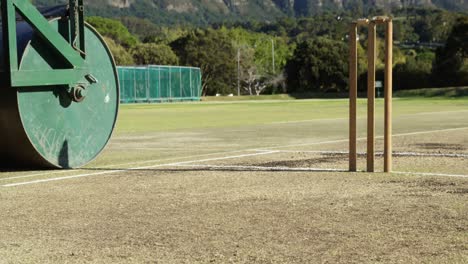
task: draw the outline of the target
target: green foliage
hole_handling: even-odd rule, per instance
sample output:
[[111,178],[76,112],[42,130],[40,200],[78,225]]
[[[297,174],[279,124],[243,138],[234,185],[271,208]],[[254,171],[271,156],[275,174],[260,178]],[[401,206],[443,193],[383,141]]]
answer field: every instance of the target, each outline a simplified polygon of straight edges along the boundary
[[347,46],[342,42],[319,37],[313,40],[304,41],[299,43],[292,58],[287,62],[286,69],[288,88],[288,92],[324,91],[340,91],[346,89],[347,79],[347,53]]
[[136,64],[141,65],[147,65],[151,64],[156,65],[178,65],[179,60],[177,56],[168,45],[163,44],[147,43],[139,43],[130,50]]
[[155,43],[164,44],[168,45],[176,40],[185,36],[189,33],[190,29],[189,28],[175,27],[159,27],[157,31],[150,33],[152,34],[148,34],[143,38],[143,42],[148,43]]
[[423,97],[427,98],[428,97],[438,97],[443,98],[441,97],[458,98],[464,98],[462,97],[468,98],[468,87],[446,87],[442,88],[429,88],[417,89],[403,90],[395,92],[394,96],[397,97],[419,97],[419,98]]
[[224,32],[219,30],[208,29],[206,30],[196,30],[172,43],[171,45],[173,49],[179,57],[181,65],[188,65],[202,68],[203,94],[212,95],[218,93],[231,93],[233,89],[236,65],[235,60],[236,53],[233,47],[232,42],[228,35]]
[[155,35],[159,34],[160,28],[149,20],[147,19],[143,19],[135,17],[130,17],[126,16],[124,17],[120,17],[119,19],[123,25],[127,28],[129,32],[137,36],[141,39],[143,39],[148,36]]
[[107,37],[103,37],[113,55],[115,61],[117,65],[133,65],[135,64],[132,56],[125,48],[118,44],[112,39]]
[[87,22],[97,29],[102,35],[111,38],[118,44],[128,48],[132,47],[138,43],[138,39],[130,33],[126,27],[119,21],[117,20],[99,17],[88,17]]
[[[238,27],[228,29],[224,27],[220,29],[227,34],[232,41],[235,49],[241,51],[242,60],[241,62],[247,67],[255,66],[260,74],[265,75],[277,73],[281,72],[285,65],[287,60],[292,54],[292,47],[294,46],[288,44],[285,38],[273,36],[263,33],[257,33]],[[248,54],[248,56],[244,56],[242,50],[251,50],[253,54]],[[250,60],[250,65],[245,65],[246,60]],[[273,70],[273,59],[275,62],[275,67]]]
[[438,85],[457,85],[464,86],[468,85],[468,17],[463,17],[458,20],[452,30],[445,46],[437,50],[434,65],[434,76]]
[[431,87],[431,80],[432,60],[428,60],[423,56],[418,56],[414,57],[407,57],[406,62],[402,64],[396,64],[394,71],[394,90],[410,89],[419,88],[424,88]]

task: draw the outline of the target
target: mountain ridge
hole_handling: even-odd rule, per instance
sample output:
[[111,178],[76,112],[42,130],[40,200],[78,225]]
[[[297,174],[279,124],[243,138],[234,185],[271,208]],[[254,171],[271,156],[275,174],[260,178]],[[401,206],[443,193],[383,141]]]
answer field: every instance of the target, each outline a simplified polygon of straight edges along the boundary
[[[420,7],[439,8],[464,12],[468,11],[468,0],[462,0],[104,0],[102,1],[85,1],[88,10],[91,15],[98,15],[107,17],[126,16],[133,16],[141,18],[146,18],[157,23],[177,23],[183,21],[195,24],[203,24],[216,23],[224,21],[245,19],[265,21],[284,16],[311,16],[318,13],[330,11],[350,11],[357,14],[364,14],[371,10],[382,9],[388,11],[395,9],[409,7]],[[33,0],[37,5],[52,5],[68,2],[65,0]]]

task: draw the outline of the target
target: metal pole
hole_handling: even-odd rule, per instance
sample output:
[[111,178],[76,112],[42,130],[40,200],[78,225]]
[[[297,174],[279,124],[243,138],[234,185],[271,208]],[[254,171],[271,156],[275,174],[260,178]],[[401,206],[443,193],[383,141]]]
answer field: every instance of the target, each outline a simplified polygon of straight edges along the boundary
[[385,59],[385,110],[384,147],[384,172],[392,172],[392,99],[393,81],[392,77],[393,57],[393,23],[391,19],[388,19],[386,27],[386,33],[385,48],[386,52]]
[[274,75],[275,72],[275,49],[274,40],[273,38],[271,39],[272,45],[272,71]]
[[168,65],[169,79],[169,98],[171,102],[172,100],[172,71],[170,67]]
[[133,102],[135,103],[137,102],[136,85],[137,85],[136,82],[136,68],[133,68],[133,94],[134,98]]
[[147,102],[149,103],[151,102],[150,93],[150,68],[151,67],[147,66],[147,70],[146,87],[146,92]]
[[192,101],[194,97],[194,96],[192,84],[192,70],[194,69],[190,68],[189,74],[190,84],[190,97]]
[[161,68],[162,67],[158,66],[158,87],[159,91],[158,92],[159,96],[159,100],[162,101],[162,94],[161,79]]
[[357,23],[352,23],[350,29],[349,41],[350,45],[350,51],[349,90],[349,94],[350,98],[349,105],[350,109],[349,116],[350,121],[349,126],[349,171],[353,172],[357,171]]
[[238,48],[237,59],[237,91],[239,97],[240,95],[240,48]]
[[182,68],[179,68],[179,79],[180,93],[179,97],[180,95],[180,100],[182,100],[183,96],[182,80]]
[[368,38],[368,83],[367,87],[368,91],[368,102],[367,109],[368,107],[367,119],[368,117],[367,124],[367,172],[374,172],[375,145],[375,81],[376,59],[376,24],[373,20],[369,23],[368,30],[369,33]]

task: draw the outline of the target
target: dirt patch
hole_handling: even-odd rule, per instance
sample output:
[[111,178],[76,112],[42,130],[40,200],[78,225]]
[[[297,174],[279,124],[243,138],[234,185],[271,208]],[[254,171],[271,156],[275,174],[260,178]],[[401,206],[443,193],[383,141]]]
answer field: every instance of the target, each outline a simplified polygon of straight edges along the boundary
[[443,151],[462,151],[466,150],[466,147],[465,146],[461,144],[457,144],[453,143],[452,144],[448,143],[419,143],[417,144],[412,144],[412,146],[413,146],[427,150],[436,151],[438,150]]
[[456,194],[467,195],[468,193],[468,188],[458,188],[458,189],[446,191],[449,193]]
[[[446,192],[433,192],[431,188],[443,188],[454,191],[467,189],[467,181],[452,179],[419,179],[397,175],[389,182],[388,175],[356,173],[349,174],[297,172],[292,174],[280,172],[241,172],[140,170],[136,172],[122,172],[112,176],[88,178],[1,190],[0,217],[0,254],[6,263],[37,263],[46,262],[67,263],[268,263],[372,263],[376,262],[435,263],[465,263],[468,256],[468,248],[459,245],[468,245],[466,233],[468,214],[466,200]],[[296,162],[314,162],[308,159]],[[288,165],[290,161],[280,161]]]
[[468,182],[453,182],[444,180],[436,179],[423,179],[423,180],[407,182],[399,182],[397,183],[403,185],[407,188],[407,194],[411,196],[432,196],[438,193],[443,193],[460,195],[464,196],[468,194]]
[[292,168],[311,167],[315,167],[319,165],[328,164],[334,164],[343,161],[346,155],[344,154],[324,154],[319,157],[310,158],[304,159],[294,159],[294,157],[291,157],[291,160],[281,160],[255,164],[255,166],[276,167],[287,167]]

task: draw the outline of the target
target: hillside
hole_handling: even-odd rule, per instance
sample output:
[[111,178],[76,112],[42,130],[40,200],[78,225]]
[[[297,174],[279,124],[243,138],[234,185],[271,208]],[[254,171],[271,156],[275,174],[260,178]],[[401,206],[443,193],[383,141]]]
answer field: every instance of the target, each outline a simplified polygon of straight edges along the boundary
[[[468,1],[464,0],[107,0],[95,1],[85,0],[90,14],[109,17],[118,16],[132,16],[149,19],[154,22],[161,24],[185,23],[202,24],[243,19],[250,19],[266,21],[282,16],[307,16],[326,11],[347,10],[359,13],[377,9],[389,9],[407,7],[425,7],[442,8],[455,11],[468,11]],[[52,5],[67,2],[66,0],[33,0],[37,5]]]

